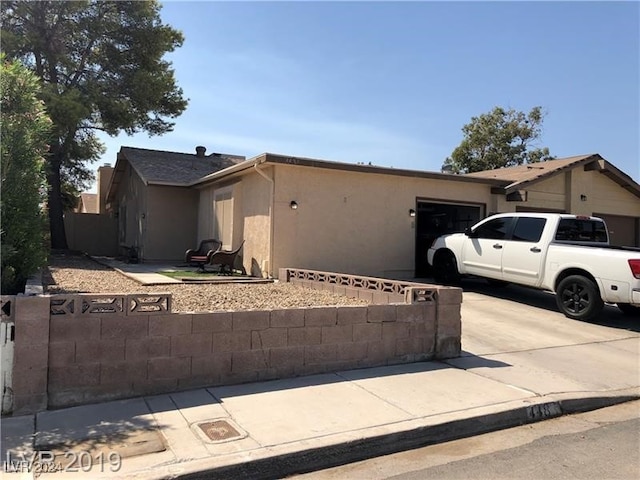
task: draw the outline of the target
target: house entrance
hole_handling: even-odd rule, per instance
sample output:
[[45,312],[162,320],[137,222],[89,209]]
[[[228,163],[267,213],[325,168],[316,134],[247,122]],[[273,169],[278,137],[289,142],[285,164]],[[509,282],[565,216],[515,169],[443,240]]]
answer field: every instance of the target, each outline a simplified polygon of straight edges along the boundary
[[416,238],[415,277],[431,277],[431,270],[427,260],[428,249],[436,238],[441,235],[463,231],[477,222],[484,216],[484,205],[436,202],[418,199],[416,212]]

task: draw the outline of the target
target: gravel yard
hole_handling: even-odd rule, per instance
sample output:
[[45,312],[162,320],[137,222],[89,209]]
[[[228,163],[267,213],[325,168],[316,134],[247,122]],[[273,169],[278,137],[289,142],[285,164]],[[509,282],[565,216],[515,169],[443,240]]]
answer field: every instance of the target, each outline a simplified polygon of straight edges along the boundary
[[43,276],[45,293],[148,293],[171,292],[174,312],[197,312],[223,310],[267,309],[343,305],[365,305],[364,301],[334,294],[329,292],[304,288],[287,283],[253,284],[183,284],[152,286],[144,286],[112,269],[84,256],[61,254],[51,255],[48,269]]

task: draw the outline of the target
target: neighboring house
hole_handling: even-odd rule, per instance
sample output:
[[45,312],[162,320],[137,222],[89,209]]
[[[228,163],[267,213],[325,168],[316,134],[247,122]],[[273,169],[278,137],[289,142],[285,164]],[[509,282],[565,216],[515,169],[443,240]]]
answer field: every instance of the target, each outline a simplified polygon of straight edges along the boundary
[[466,175],[458,175],[333,162],[266,153],[247,160],[239,156],[170,153],[122,147],[107,196],[108,209],[118,215],[120,243],[137,246],[144,260],[180,260],[186,248],[195,246],[199,240],[213,237],[222,240],[225,249],[235,248],[244,240],[242,255],[245,269],[255,275],[277,278],[279,268],[292,267],[397,278],[406,278],[429,274],[425,252],[436,235],[453,231],[460,231],[493,212],[548,210],[603,216],[613,228],[612,240],[630,245],[639,245],[640,185],[598,155],[589,155]]
[[98,213],[98,195],[90,193],[81,193],[76,207],[74,210],[77,213]]

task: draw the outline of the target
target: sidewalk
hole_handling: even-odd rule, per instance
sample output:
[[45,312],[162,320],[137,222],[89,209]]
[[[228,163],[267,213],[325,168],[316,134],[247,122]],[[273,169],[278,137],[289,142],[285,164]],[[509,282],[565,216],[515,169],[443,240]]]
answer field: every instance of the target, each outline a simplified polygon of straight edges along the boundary
[[[2,462],[31,458],[35,447],[47,455],[57,454],[54,463],[77,470],[42,475],[42,478],[124,478],[147,479],[174,478],[277,478],[424,445],[459,438],[640,398],[640,377],[638,359],[640,336],[592,343],[479,356],[464,352],[462,357],[445,362],[430,362],[374,368],[233,386],[215,387],[43,412],[36,415],[2,418]],[[8,478],[33,478],[27,473],[13,475]],[[75,458],[76,465],[66,465]]]

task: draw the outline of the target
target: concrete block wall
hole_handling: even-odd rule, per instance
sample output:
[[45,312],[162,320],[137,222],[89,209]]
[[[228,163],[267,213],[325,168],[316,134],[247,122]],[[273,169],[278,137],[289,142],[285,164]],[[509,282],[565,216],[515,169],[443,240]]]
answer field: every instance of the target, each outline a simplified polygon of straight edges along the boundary
[[[109,295],[15,297],[16,351],[14,377],[14,414],[135,396],[169,392],[204,386],[224,385],[321,373],[349,369],[454,357],[460,354],[460,289],[437,287],[437,293],[418,303],[196,313],[172,313],[161,309],[144,312],[130,306],[119,310],[120,302],[109,302]],[[73,303],[84,308],[68,308]]]

